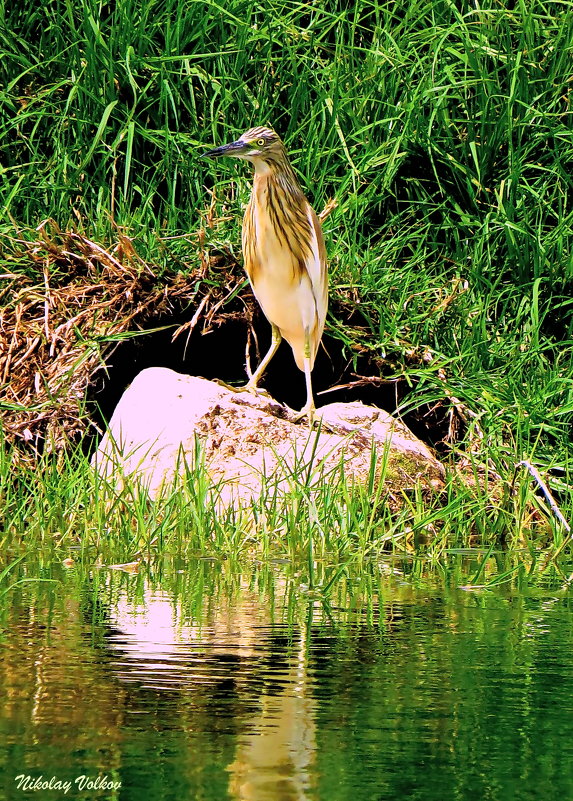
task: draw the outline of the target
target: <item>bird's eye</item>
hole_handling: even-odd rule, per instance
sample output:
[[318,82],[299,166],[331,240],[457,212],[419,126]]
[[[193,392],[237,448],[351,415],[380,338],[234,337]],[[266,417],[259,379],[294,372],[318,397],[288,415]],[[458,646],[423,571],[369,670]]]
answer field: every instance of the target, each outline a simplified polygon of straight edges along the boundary
[[256,141],[258,142],[256,142],[259,147],[261,147],[265,145],[265,139],[261,138]]

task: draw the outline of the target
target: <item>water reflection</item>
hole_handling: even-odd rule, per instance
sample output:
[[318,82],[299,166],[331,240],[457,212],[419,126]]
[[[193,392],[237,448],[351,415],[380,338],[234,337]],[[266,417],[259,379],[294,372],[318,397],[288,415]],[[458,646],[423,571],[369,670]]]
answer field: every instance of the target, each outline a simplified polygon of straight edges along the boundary
[[[426,801],[527,798],[545,801],[573,796],[573,630],[569,598],[559,583],[527,589],[515,582],[480,594],[460,590],[476,564],[455,573],[416,572],[415,565],[375,564],[357,574],[341,574],[327,599],[305,591],[309,578],[289,565],[252,565],[247,569],[201,561],[150,566],[136,576],[99,569],[53,572],[54,584],[20,584],[4,612],[4,637],[0,644],[0,792],[7,799],[22,799],[13,778],[23,772],[72,780],[81,774],[107,775],[122,782],[120,799],[232,801],[348,801],[422,798]],[[110,798],[109,793],[73,793],[74,798]],[[331,575],[325,567],[320,580],[326,586]]]
[[229,797],[243,801],[263,801],[272,799],[303,801],[311,784],[310,767],[314,760],[316,745],[314,716],[316,703],[309,692],[308,653],[305,632],[294,632],[284,625],[273,625],[271,609],[242,581],[236,603],[230,608],[217,607],[201,622],[187,622],[169,594],[146,583],[134,601],[126,587],[120,592],[109,616],[113,631],[106,642],[117,657],[110,663],[122,682],[137,683],[139,687],[198,694],[220,691],[230,703],[256,695],[257,703],[244,706],[233,760],[227,765]]

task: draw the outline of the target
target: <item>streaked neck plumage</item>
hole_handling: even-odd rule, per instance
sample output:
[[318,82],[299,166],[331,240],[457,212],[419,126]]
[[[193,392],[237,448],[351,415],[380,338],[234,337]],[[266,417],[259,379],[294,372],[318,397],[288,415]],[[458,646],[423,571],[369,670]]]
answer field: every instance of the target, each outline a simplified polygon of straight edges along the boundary
[[270,193],[275,197],[275,201],[284,207],[301,206],[306,206],[306,199],[299,182],[291,166],[285,152],[284,157],[275,158],[271,160],[265,159],[253,159],[254,172],[253,189],[253,196],[262,193]]
[[251,198],[249,206],[255,216],[262,215],[270,220],[274,234],[281,243],[283,247],[291,252],[297,264],[302,265],[312,254],[312,233],[309,215],[309,205],[296,176],[285,153],[276,155],[271,159],[251,159],[255,169]]

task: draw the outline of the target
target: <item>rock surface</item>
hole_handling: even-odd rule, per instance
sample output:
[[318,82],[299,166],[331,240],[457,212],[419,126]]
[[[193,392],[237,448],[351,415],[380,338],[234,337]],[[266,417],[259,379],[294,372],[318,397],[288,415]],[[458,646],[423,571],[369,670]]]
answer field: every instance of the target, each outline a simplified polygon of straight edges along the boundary
[[419,484],[428,490],[439,491],[443,483],[444,470],[427,446],[415,437],[401,422],[382,410],[358,402],[329,404],[317,410],[322,422],[311,431],[306,421],[295,422],[295,413],[266,396],[234,391],[202,378],[179,374],[166,368],[150,368],[141,372],[124,393],[110,421],[109,428],[92,460],[93,467],[119,489],[126,478],[135,479],[155,498],[171,485],[178,473],[185,475],[185,461],[192,469],[200,443],[209,477],[223,506],[248,506],[265,491],[288,494],[296,481],[310,485],[323,479],[339,479],[342,464],[348,480],[363,484],[369,481],[374,456],[378,476],[383,472],[386,492],[396,495]]

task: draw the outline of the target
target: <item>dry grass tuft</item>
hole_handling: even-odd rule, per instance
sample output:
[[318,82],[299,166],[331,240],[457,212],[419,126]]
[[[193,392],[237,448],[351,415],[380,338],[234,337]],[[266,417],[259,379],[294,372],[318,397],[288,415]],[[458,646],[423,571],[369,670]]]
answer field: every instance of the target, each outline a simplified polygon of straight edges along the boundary
[[201,307],[199,313],[213,322],[213,309],[227,293],[229,287],[200,290],[196,283],[205,266],[199,263],[196,274],[158,277],[137,255],[130,240],[121,234],[113,248],[107,250],[78,233],[63,231],[50,219],[38,226],[36,240],[11,239],[3,253],[4,264],[14,264],[13,271],[0,275],[0,404],[4,434],[9,441],[28,445],[33,453],[42,449],[57,450],[76,440],[92,425],[87,415],[82,412],[87,389],[97,371],[104,368],[104,359],[117,344],[122,335],[139,331],[158,318],[191,301]]

